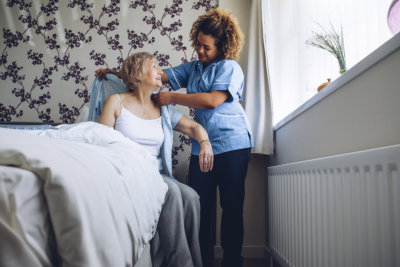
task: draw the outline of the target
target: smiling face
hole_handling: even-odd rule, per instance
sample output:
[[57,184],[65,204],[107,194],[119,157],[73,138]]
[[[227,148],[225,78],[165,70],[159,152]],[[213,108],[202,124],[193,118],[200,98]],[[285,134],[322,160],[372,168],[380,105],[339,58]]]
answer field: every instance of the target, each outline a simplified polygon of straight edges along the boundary
[[197,37],[197,40],[195,48],[198,55],[199,60],[205,65],[203,66],[207,66],[216,59],[217,59],[219,55],[219,51],[216,45],[215,46],[216,40],[216,39],[210,35],[204,34],[204,33],[200,31]]
[[144,85],[152,87],[155,90],[162,86],[161,75],[162,77],[162,71],[159,67],[158,65],[158,61],[155,59],[152,59],[145,61],[143,65],[143,74],[141,84]]

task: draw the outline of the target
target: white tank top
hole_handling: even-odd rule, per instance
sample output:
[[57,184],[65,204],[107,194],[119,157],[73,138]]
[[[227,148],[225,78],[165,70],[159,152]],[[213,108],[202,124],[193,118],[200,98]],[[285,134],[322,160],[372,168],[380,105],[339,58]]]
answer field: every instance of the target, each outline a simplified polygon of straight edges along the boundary
[[136,142],[142,145],[157,159],[158,165],[159,170],[162,170],[162,163],[160,155],[160,150],[164,140],[164,135],[162,127],[162,122],[161,117],[152,120],[142,119],[123,107],[121,100],[119,95],[117,94],[118,99],[121,105],[121,111],[119,115],[116,119],[115,125],[115,129],[119,131],[127,137]]

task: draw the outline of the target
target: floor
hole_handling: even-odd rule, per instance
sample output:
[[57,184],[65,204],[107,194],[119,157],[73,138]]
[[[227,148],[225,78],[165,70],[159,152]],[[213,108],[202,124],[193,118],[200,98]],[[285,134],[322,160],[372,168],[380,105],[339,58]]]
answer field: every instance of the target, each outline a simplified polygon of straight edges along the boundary
[[[243,267],[266,267],[267,265],[264,259],[244,259],[243,262]],[[214,262],[214,266],[212,267],[221,267],[221,260],[219,259],[215,259]]]

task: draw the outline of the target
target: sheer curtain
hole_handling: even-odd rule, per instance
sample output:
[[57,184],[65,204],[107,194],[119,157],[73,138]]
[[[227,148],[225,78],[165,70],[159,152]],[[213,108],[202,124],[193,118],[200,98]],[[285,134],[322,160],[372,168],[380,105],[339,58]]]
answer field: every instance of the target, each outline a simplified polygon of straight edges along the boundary
[[272,120],[271,103],[268,78],[265,50],[263,35],[262,8],[263,0],[253,0],[252,3],[250,17],[250,23],[248,37],[248,56],[245,76],[244,105],[245,110],[251,124],[255,142],[255,146],[252,150],[253,153],[266,154],[273,154],[273,135]]
[[312,31],[322,33],[321,26],[327,30],[331,30],[331,25],[338,31],[343,28],[347,68],[347,70],[372,52],[392,36],[387,25],[386,17],[391,0],[337,0],[333,1],[327,0],[269,0],[264,2],[263,16],[270,81],[270,85],[273,105],[273,121],[274,125],[318,92],[317,88],[329,78],[333,80],[340,76],[339,71],[339,66],[335,57],[324,50],[309,46],[304,43],[312,36]]

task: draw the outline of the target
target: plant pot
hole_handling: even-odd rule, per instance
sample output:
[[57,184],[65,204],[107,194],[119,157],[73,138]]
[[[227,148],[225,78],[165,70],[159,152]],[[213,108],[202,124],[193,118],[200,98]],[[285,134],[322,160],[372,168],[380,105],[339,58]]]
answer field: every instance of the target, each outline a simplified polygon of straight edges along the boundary
[[319,86],[317,90],[318,90],[319,93],[320,91],[331,83],[331,79],[329,78],[328,77],[327,82],[324,83]]

